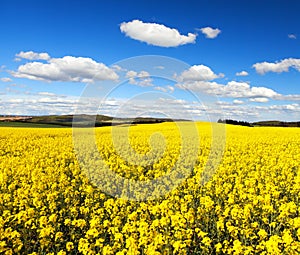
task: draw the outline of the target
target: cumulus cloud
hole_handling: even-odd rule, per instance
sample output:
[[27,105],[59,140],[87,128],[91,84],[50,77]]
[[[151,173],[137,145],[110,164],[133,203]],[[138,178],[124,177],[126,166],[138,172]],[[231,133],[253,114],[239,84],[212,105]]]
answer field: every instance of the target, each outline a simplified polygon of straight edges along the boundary
[[178,81],[182,82],[193,81],[208,81],[218,78],[225,76],[222,74],[218,74],[220,75],[215,74],[210,68],[204,65],[194,65],[189,68],[189,69],[184,71],[177,77],[176,77]]
[[11,82],[12,80],[12,79],[8,77],[4,77],[0,79],[2,82]]
[[198,91],[222,97],[237,98],[257,98],[261,97],[268,98],[274,98],[281,95],[271,89],[263,87],[250,87],[249,83],[244,82],[240,82],[232,81],[229,82],[225,85],[214,82],[202,81],[196,81],[194,82],[188,82],[175,85],[179,88],[184,89],[188,89],[192,91]]
[[174,92],[175,88],[173,86],[169,85],[165,87],[172,93]]
[[130,71],[127,72],[125,77],[129,79],[129,83],[132,84],[136,84],[135,76],[136,78],[138,73],[135,71],[130,70]]
[[288,72],[290,67],[295,69],[300,72],[300,59],[290,58],[286,59],[284,59],[278,62],[273,63],[271,62],[265,62],[257,63],[253,65],[253,68],[255,68],[257,73],[262,74],[264,74],[268,72],[274,72],[279,73],[284,72]]
[[199,29],[204,35],[205,33],[206,38],[213,39],[217,37],[221,32],[221,30],[217,28],[215,29],[214,29],[210,27],[205,27],[200,29]]
[[173,93],[175,89],[173,86],[169,85],[167,86],[163,86],[165,87],[157,86],[153,88],[156,90],[161,91],[165,93]]
[[249,101],[252,102],[265,103],[269,101],[269,99],[265,97],[260,97],[256,98],[250,98]]
[[118,72],[122,72],[127,70],[125,69],[124,69],[118,65],[112,65],[111,67],[114,71]]
[[295,34],[288,34],[288,38],[292,39],[296,39],[297,38]]
[[15,55],[16,56],[16,60],[24,59],[33,60],[49,60],[50,58],[49,54],[47,53],[38,53],[31,51],[26,51],[28,52],[21,51],[21,52]]
[[233,99],[233,104],[240,105],[240,104],[244,104],[244,101],[236,99],[234,101]]
[[240,71],[242,72],[238,72],[237,71],[236,76],[248,76],[249,75],[247,71]]
[[133,20],[133,21],[121,23],[120,28],[121,32],[122,32],[127,36],[133,39],[144,42],[148,44],[163,47],[175,47],[181,45],[192,43],[195,43],[197,35],[192,33],[188,33],[188,35],[184,35],[180,34],[178,30],[174,28],[169,28],[164,25],[155,23],[145,23],[139,20]]
[[150,74],[146,71],[141,70],[143,71],[138,72],[131,70],[127,72],[125,77],[128,78],[129,82],[129,84],[136,85],[143,87],[146,87],[153,86],[152,81],[154,81],[150,78]]
[[17,72],[10,72],[14,77],[21,78],[25,78],[33,80],[50,81],[82,82],[91,82],[103,80],[117,80],[118,76],[113,69],[108,67],[102,63],[99,63],[90,58],[67,56],[61,58],[52,58],[45,63],[37,62],[30,62],[23,65],[19,66]]

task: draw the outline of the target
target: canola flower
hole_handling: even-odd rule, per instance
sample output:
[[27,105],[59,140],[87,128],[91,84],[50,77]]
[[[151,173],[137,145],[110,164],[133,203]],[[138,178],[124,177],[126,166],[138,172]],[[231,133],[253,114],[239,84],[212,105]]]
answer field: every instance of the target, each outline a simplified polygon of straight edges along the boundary
[[[115,198],[105,193],[94,184],[93,180],[97,180],[97,171],[91,171],[89,177],[81,168],[74,151],[71,129],[0,128],[0,254],[123,254],[274,254],[300,254],[300,177],[299,173],[300,157],[300,128],[251,128],[226,125],[226,145],[222,160],[215,174],[202,186],[201,179],[209,155],[211,142],[211,132],[210,125],[206,123],[197,123],[200,136],[197,157],[190,176],[175,189],[161,198],[147,201],[135,201]],[[96,140],[99,152],[111,170],[124,177],[142,181],[156,178],[169,172],[179,159],[181,142],[173,122],[150,125],[138,125],[130,128],[129,145],[114,145],[110,127],[96,128]],[[157,145],[152,148],[148,138],[155,132],[161,132],[164,137],[164,142],[158,137],[154,137],[152,143]],[[97,159],[90,154],[83,159],[92,167]],[[132,149],[140,154],[145,162],[140,163],[141,157],[132,154]],[[114,190],[119,187],[108,183]],[[126,161],[125,155],[129,156],[131,161]],[[118,153],[121,147],[123,153]],[[187,152],[184,156],[188,159]]]

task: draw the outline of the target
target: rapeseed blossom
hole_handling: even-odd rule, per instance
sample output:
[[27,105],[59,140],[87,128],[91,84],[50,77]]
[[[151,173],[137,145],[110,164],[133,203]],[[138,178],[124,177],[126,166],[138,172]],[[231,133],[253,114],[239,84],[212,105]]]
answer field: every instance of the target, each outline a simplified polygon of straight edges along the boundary
[[[81,167],[73,147],[72,130],[67,128],[56,129],[8,128],[0,128],[0,253],[5,255],[16,254],[83,254],[87,255],[98,254],[147,254],[151,255],[166,254],[300,254],[300,176],[299,172],[300,158],[300,128],[251,128],[226,125],[226,144],[222,159],[213,176],[202,186],[201,179],[210,154],[212,135],[209,123],[196,123],[200,136],[197,156],[190,175],[174,189],[165,195],[154,200],[136,201],[113,197],[103,192],[95,183],[102,176],[92,167],[99,163],[94,153],[100,154],[105,163],[112,171],[125,178],[144,181],[154,179],[169,173],[175,168],[187,167],[191,154],[184,150],[184,157],[180,157],[182,142],[175,123],[163,123],[151,125],[139,125],[130,127],[129,143],[125,144],[121,136],[121,127],[115,127],[115,139],[112,139],[111,127],[96,128],[97,153],[86,150],[87,154],[82,159],[91,170],[88,175]],[[118,189],[118,183],[103,183],[107,189]],[[159,136],[150,138],[156,131],[162,134],[164,141]],[[163,186],[152,192],[159,192]],[[190,153],[196,150],[191,148]]]

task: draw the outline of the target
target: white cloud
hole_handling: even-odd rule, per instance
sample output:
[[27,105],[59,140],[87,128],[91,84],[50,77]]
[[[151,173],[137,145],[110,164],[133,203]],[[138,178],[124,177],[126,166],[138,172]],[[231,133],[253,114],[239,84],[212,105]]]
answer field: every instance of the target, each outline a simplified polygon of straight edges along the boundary
[[2,82],[12,82],[12,79],[8,77],[4,77],[0,79]]
[[118,76],[113,69],[108,67],[102,63],[99,63],[90,58],[66,56],[62,58],[54,58],[50,59],[47,63],[36,62],[32,62],[19,66],[17,72],[10,72],[14,77],[21,78],[25,78],[33,80],[50,81],[57,81],[80,82],[91,82],[103,80],[117,80]]
[[300,94],[292,94],[288,95],[279,95],[275,97],[276,100],[280,100],[295,101],[300,101]]
[[146,71],[141,71],[141,72],[137,74],[137,77],[143,79],[141,78],[146,78],[150,77],[150,74]]
[[238,72],[237,71],[236,76],[248,76],[249,75],[248,72],[244,71],[240,71],[242,72]]
[[137,85],[141,86],[142,87],[148,87],[153,86],[152,81],[154,81],[150,78],[146,78],[144,79],[140,79],[142,80],[138,81]]
[[213,39],[217,37],[221,32],[221,30],[217,28],[215,29],[214,29],[210,27],[205,27],[200,29],[199,29],[204,35],[205,33],[206,38]]
[[173,93],[175,89],[173,86],[169,85],[168,84],[167,89],[172,93]]
[[153,88],[156,90],[161,91],[163,91],[161,92],[167,93],[168,90],[164,87],[157,86]]
[[47,53],[38,53],[31,51],[26,51],[28,52],[21,51],[20,53],[16,54],[17,60],[24,58],[22,59],[35,60],[49,60],[50,58],[49,54]]
[[203,103],[185,100],[178,98],[157,98],[148,100],[146,97],[132,100],[129,103],[127,99],[118,98],[101,100],[101,106],[99,109],[99,98],[90,98],[84,101],[79,101],[79,97],[70,96],[50,95],[53,93],[43,93],[40,95],[34,94],[26,96],[22,95],[10,97],[6,95],[1,96],[0,103],[0,111],[4,114],[33,115],[62,114],[72,114],[76,112],[84,114],[103,114],[123,117],[150,116],[151,113],[162,113],[167,117],[188,119],[187,118],[206,120],[213,120],[217,121],[220,117],[252,121],[272,119],[276,119],[286,121],[299,121],[300,107],[299,103],[264,105],[257,105],[241,104],[236,99],[232,103],[221,101],[212,102],[211,106],[208,101]]
[[56,97],[58,95],[50,92],[38,92],[37,95],[42,96]]
[[135,84],[137,83],[135,79],[135,76],[136,78],[138,73],[134,71],[131,70],[127,72],[125,77],[129,79],[129,83],[131,84]]
[[129,82],[129,84],[136,85],[143,87],[146,87],[153,86],[152,81],[154,81],[150,78],[150,74],[146,71],[141,70],[143,71],[138,72],[131,70],[127,72],[125,77],[128,78]]
[[124,69],[118,65],[115,65],[111,66],[111,68],[112,69],[117,72],[127,71],[125,70],[127,69]]
[[281,95],[271,89],[263,87],[250,87],[249,83],[244,82],[240,82],[232,81],[229,82],[225,85],[214,82],[202,81],[196,81],[194,82],[189,82],[175,85],[179,88],[184,89],[188,89],[192,91],[198,91],[207,93],[211,95],[214,95],[222,97],[237,98],[255,98],[259,97],[274,98]]
[[256,97],[256,96],[260,97],[264,97],[273,98],[279,95],[278,93],[271,89],[264,87],[253,87],[252,86],[251,91],[253,95],[251,96]]
[[173,93],[175,89],[173,86],[169,85],[168,85],[164,87],[158,86],[154,87],[155,90],[161,91],[165,93]]
[[298,112],[299,114],[300,110],[300,104],[294,103],[296,104],[292,104],[278,105],[272,105],[267,108],[270,110],[280,111],[287,112]]
[[269,101],[269,99],[265,97],[259,97],[257,98],[251,98],[248,100],[252,102],[265,103]]
[[163,47],[174,47],[190,43],[195,43],[197,35],[192,33],[188,33],[188,35],[181,35],[177,29],[166,27],[165,25],[153,23],[145,23],[139,20],[133,20],[133,21],[121,23],[120,28],[121,32],[125,33],[125,35],[133,39],[145,42],[148,44]]
[[132,78],[136,77],[138,73],[135,71],[131,70],[126,73],[126,78]]
[[268,72],[274,72],[279,73],[284,72],[288,72],[290,67],[291,67],[299,71],[300,73],[300,59],[290,58],[286,59],[284,59],[278,62],[273,63],[271,62],[263,62],[254,64],[253,66],[256,70],[256,72],[260,74],[264,74]]
[[240,104],[244,104],[244,101],[236,99],[234,101],[233,99],[233,104],[240,105]]
[[294,34],[288,34],[288,38],[293,39],[297,39],[296,35]]
[[223,77],[223,74],[218,74],[220,75],[215,74],[210,68],[204,65],[194,65],[189,68],[189,69],[184,71],[177,77],[176,77],[178,81],[182,82],[191,81],[207,81],[222,77]]

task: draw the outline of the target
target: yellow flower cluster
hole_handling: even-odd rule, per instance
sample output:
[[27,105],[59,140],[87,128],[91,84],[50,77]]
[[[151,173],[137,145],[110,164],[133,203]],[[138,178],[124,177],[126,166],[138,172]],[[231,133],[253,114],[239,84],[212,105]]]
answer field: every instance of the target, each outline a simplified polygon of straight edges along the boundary
[[[72,129],[0,128],[0,254],[82,254],[86,255],[101,254],[132,254],[235,254],[300,254],[300,176],[299,172],[300,158],[300,128],[253,128],[226,125],[226,144],[222,160],[215,174],[203,186],[201,180],[210,152],[212,136],[210,125],[206,123],[197,123],[199,134],[199,149],[190,175],[174,189],[170,192],[153,200],[139,201],[121,199],[109,195],[94,184],[98,182],[96,169],[90,172],[90,177],[82,169],[74,151]],[[112,136],[111,127],[96,128],[96,141],[101,157],[110,169],[124,178],[141,181],[153,180],[172,172],[173,168],[179,169],[190,166],[189,158],[195,151],[195,144],[191,136],[188,144],[192,147],[187,151],[180,151],[183,146],[177,127],[172,123],[130,126],[127,145],[122,138],[122,127],[117,127]],[[99,159],[87,148],[86,157],[81,158],[92,169]],[[118,183],[100,183],[114,190],[119,188]],[[160,184],[153,192],[161,191],[164,187]],[[180,171],[175,172],[175,177],[180,176]],[[137,191],[140,196],[144,191]],[[152,135],[158,132],[162,135]]]

